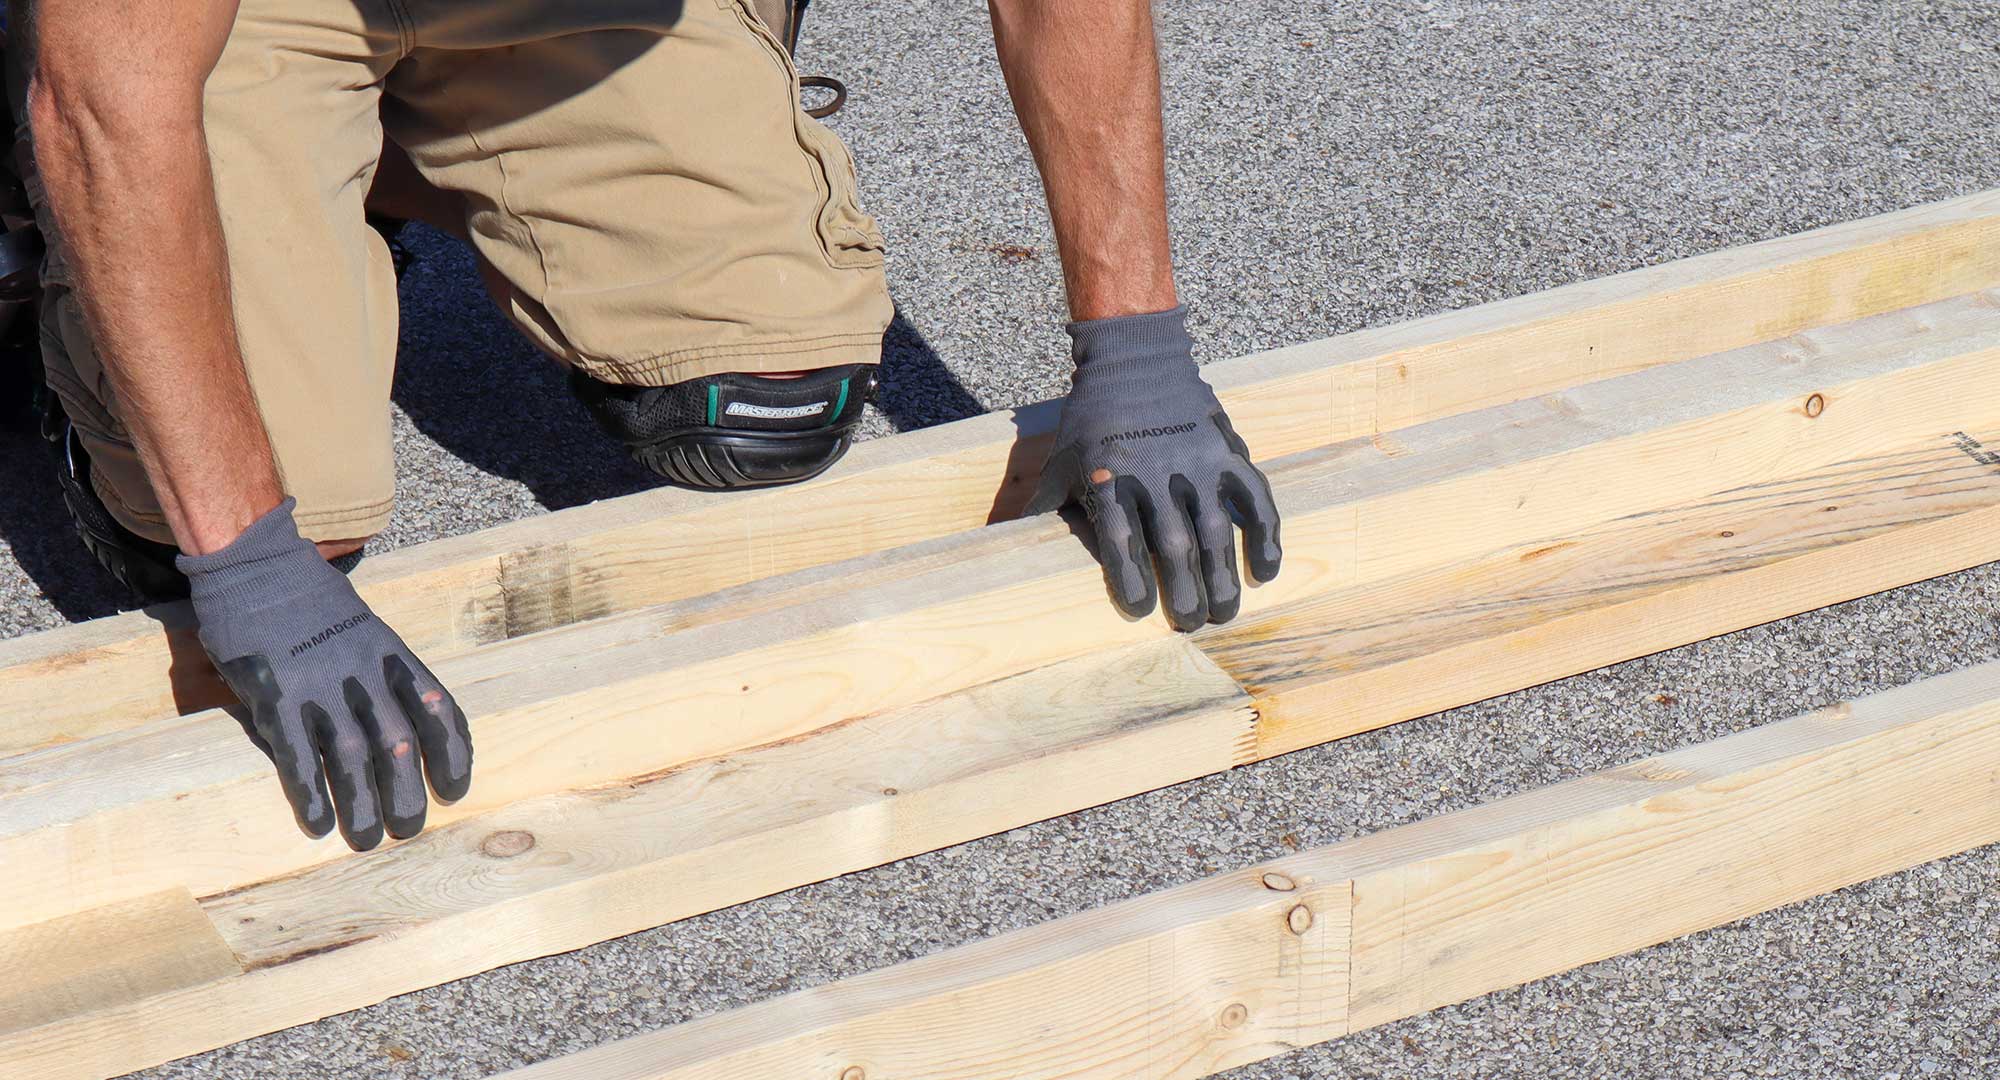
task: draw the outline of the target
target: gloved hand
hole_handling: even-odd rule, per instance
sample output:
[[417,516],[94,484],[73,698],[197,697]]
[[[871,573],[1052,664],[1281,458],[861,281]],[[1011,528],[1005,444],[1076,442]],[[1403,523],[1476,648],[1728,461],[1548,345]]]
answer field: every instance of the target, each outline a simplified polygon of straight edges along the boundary
[[295,501],[288,498],[226,547],[206,555],[176,558],[176,565],[187,577],[201,642],[225,680],[251,714],[253,736],[272,759],[301,828],[318,839],[338,824],[353,849],[370,850],[387,834],[404,839],[422,830],[428,805],[423,772],[441,801],[460,799],[469,787],[472,752],[466,718],[450,695],[394,632],[374,615],[343,574],[328,564],[298,532],[292,516]]
[[1041,484],[1026,513],[1042,513],[1080,501],[1095,529],[1099,556],[1113,600],[1130,616],[1146,616],[1155,605],[1155,562],[1171,625],[1186,632],[1235,617],[1241,602],[1231,511],[1243,527],[1251,573],[1260,583],[1276,577],[1281,563],[1280,523],[1269,485],[1195,365],[1183,309],[1070,324],[1076,372]]

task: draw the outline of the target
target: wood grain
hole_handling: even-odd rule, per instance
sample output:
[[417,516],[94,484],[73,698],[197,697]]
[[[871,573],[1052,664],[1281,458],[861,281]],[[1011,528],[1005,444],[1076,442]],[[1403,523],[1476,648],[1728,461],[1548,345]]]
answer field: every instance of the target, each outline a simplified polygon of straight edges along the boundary
[[[1715,490],[1808,475],[1851,456],[1893,450],[1943,431],[2000,429],[2000,308],[1984,293],[1636,374],[1297,456],[1272,472],[1287,519],[1286,572],[1246,597],[1244,619],[1339,591],[1481,558],[1497,550],[1688,502]],[[1012,523],[743,587],[741,616],[702,603],[623,614],[482,648],[441,671],[471,712],[482,759],[469,797],[431,815],[441,825],[527,798],[630,778],[772,742],[1105,649],[1172,636],[1163,619],[1125,621],[1104,601],[1096,563],[1053,517]],[[0,928],[179,886],[205,897],[348,856],[336,843],[305,841],[284,813],[266,763],[221,713],[167,721],[0,762],[0,855],[14,871],[0,880]]]
[[970,945],[920,961],[510,1073],[525,1078],[761,1080],[772,1077],[922,1077],[934,1080],[1188,1080],[1347,1033],[1349,882],[1239,872],[1163,894],[1065,918],[1045,927]]
[[[1183,638],[1102,653],[745,753],[705,760],[646,781],[531,800],[442,828],[369,858],[349,859],[184,906],[216,951],[248,970],[222,983],[154,982],[150,993],[108,994],[94,979],[66,982],[73,958],[39,946],[73,938],[36,927],[0,934],[0,959],[16,960],[28,943],[30,986],[63,985],[60,1010],[42,1010],[0,1037],[0,1075],[36,1077],[106,1076],[303,1022],[507,963],[569,949],[1229,767],[1255,737],[1246,696]],[[109,959],[174,946],[151,921],[122,920],[92,951]]]
[[[1186,638],[1139,645],[1134,655],[1073,661],[885,717],[868,718],[770,748],[698,763],[651,781],[527,802],[438,830],[367,859],[347,860],[203,901],[224,939],[254,967],[248,976],[196,992],[162,995],[115,1014],[118,1031],[146,1034],[158,1056],[93,1058],[108,1073],[199,1050],[488,967],[585,943],[1162,784],[1275,752],[1272,741],[1257,739],[1240,691],[1187,651]],[[1429,574],[1363,593],[1357,606],[1376,620],[1326,644],[1394,675],[1374,685],[1371,709],[1408,712],[1396,694],[1419,697],[1462,666],[1499,692],[1519,681],[1518,670],[1555,676],[1596,666],[1603,641],[1630,643],[1636,626],[1698,636],[1709,619],[1729,620],[1741,605],[1799,600],[1797,582],[1822,581],[1843,599],[1933,547],[1994,534],[1984,463],[1954,440],[1951,451],[1976,470],[1959,471],[1928,449],[1825,470],[1820,476],[1734,499],[1708,499],[1606,527],[1595,539],[1523,562],[1507,553],[1434,580]],[[0,1048],[0,1063],[65,1060],[64,1044],[98,1044],[101,1020],[66,1021]],[[1436,666],[1409,668],[1428,632],[1448,641]],[[1178,709],[1161,690],[1184,681],[1213,686]],[[1657,552],[1660,582],[1620,553]],[[1848,498],[1836,525],[1822,527],[1823,497]],[[1291,644],[1271,640],[1273,671],[1297,658]],[[1550,578],[1523,578],[1521,568],[1563,567]],[[1465,662],[1483,648],[1509,664]],[[1898,477],[1909,480],[1907,507],[1896,497]]]
[[[0,744],[34,748],[0,765],[0,958],[35,968],[0,1035],[0,1074],[61,1077],[118,1073],[501,964],[583,944],[1562,674],[1993,558],[2000,409],[2000,305],[1987,287],[2000,197],[1990,195],[1881,222],[1211,368],[1262,445],[1299,449],[1270,466],[1287,522],[1286,574],[1250,592],[1241,623],[1190,639],[1112,613],[1087,550],[1053,517],[939,536],[1002,447],[1032,447],[1051,410],[888,441],[858,461],[852,484],[712,502],[654,494],[428,547],[379,570],[447,648],[441,670],[473,711],[482,760],[472,797],[436,811],[424,837],[363,857],[297,836],[263,762],[224,713],[147,714],[159,633],[119,619],[52,641],[0,644],[0,695],[28,685],[59,697],[102,677],[112,722],[9,722]],[[983,999],[1002,1008],[946,1065],[967,1075],[1198,1076],[1348,1028],[1346,898],[1355,904],[1354,958],[1375,950],[1354,1022],[1489,982],[1531,958],[1460,938],[1412,971],[1383,974],[1386,955],[1419,955],[1423,942],[1376,940],[1401,907],[1366,907],[1387,888],[1443,928],[1461,911],[1420,868],[1350,859],[1336,872],[1297,863],[1290,890],[1232,877],[1139,920],[1075,923],[1104,948],[1073,964],[1066,941],[992,961],[986,981],[948,998],[886,996],[775,1051],[757,1027],[724,1026],[683,1065],[777,1076],[796,1053],[879,1077],[934,1067],[917,1038]],[[689,575],[681,570],[739,527],[743,559]],[[929,491],[957,510],[905,518],[901,497]],[[156,918],[171,946],[150,954],[127,940]],[[785,529],[830,522],[842,540],[813,547]],[[97,958],[67,974],[53,940]],[[1004,518],[1015,485],[1000,481],[987,514]],[[1624,941],[1609,922],[1578,947]],[[205,676],[183,664],[181,705]],[[1616,884],[1577,876],[1594,903]],[[1951,299],[1893,304],[1944,288]],[[91,737],[47,746],[50,731]]]
[[[1415,321],[1211,365],[1206,369],[1249,443],[1266,459],[1828,326],[2000,286],[2000,193],[1990,192]],[[368,559],[355,576],[366,598],[433,665],[493,641],[670,601],[959,531],[1016,515],[1039,470],[1056,409],[1044,404],[860,445],[832,476],[796,488],[717,497],[662,488]],[[228,699],[194,640],[185,606],[169,605],[0,644],[0,755],[53,745],[221,704]]]
[[[511,905],[533,913],[535,937],[550,935],[549,922],[572,922],[553,939],[579,944],[636,930],[1170,784],[1227,769],[1256,739],[1247,696],[1186,640],[1170,639],[1080,658],[888,713],[862,718],[796,740],[687,764],[655,779],[525,802],[430,833],[373,858],[345,860],[205,900],[202,905],[246,964],[266,966],[475,913],[489,921]],[[564,920],[559,893],[592,894],[585,919]],[[454,976],[412,964],[407,973],[418,987]]]
[[1993,538],[2000,525],[2000,465],[1983,458],[1985,445],[2000,446],[2000,430],[1976,437],[1957,432],[1925,440],[1913,448],[1831,465],[1810,474],[1738,487],[1684,505],[1635,515],[1567,535],[1549,534],[1461,563],[1279,607],[1258,618],[1205,630],[1196,636],[1204,650],[1253,694],[1263,718],[1257,758],[1279,754],[1851,598],[1863,590],[1898,586],[1983,563],[2000,555]]
[[[145,1037],[157,1056],[95,1058],[106,1073],[192,1052],[486,967],[585,943],[1222,767],[1263,755],[1233,683],[1208,676],[1216,712],[1181,711],[1154,690],[1180,681],[1151,673],[1203,666],[1172,638],[1083,673],[1088,659],[760,751],[702,762],[646,783],[527,802],[429,833],[418,842],[206,900],[205,910],[254,971],[226,985],[155,997],[116,1014],[117,1030]],[[1409,637],[1356,626],[1359,657],[1405,661],[1430,629],[1449,639],[1448,662],[1486,634],[1494,651],[1531,670],[1566,674],[1595,665],[1597,642],[1658,621],[1683,631],[1745,596],[1784,595],[1751,575],[1797,566],[1781,580],[1827,579],[1837,589],[1859,591],[1902,552],[1923,552],[1934,529],[1966,523],[1965,535],[1991,534],[1994,521],[1952,492],[1991,493],[1980,463],[1954,442],[1951,452],[1980,470],[1961,474],[1925,450],[1827,470],[1821,477],[1753,494],[1740,514],[1726,498],[1607,527],[1599,541],[1528,560],[1495,557],[1451,577],[1447,593],[1405,580],[1364,597],[1381,625],[1412,627]],[[1652,597],[1618,551],[1660,552],[1666,579],[1716,602],[1680,604],[1686,618],[1653,619],[1630,590]],[[0,1063],[69,1059],[58,1047],[99,1042],[102,1019],[62,1022],[0,1049]],[[1818,527],[1822,497],[1838,492],[1860,511],[1833,527]],[[1449,662],[1396,683],[1413,695],[1455,667]],[[1556,579],[1524,581],[1518,567],[1543,568],[1576,551]],[[1472,664],[1498,691],[1515,679],[1507,666]],[[1735,538],[1711,533],[1719,514],[1739,528]],[[1898,476],[1911,481],[1907,511],[1894,496]],[[1379,706],[1395,701],[1385,682]]]
[[[961,1080],[1059,1076],[1069,1080],[1196,1077],[1657,943],[2000,839],[2000,664],[1986,665],[1487,805],[1055,921],[893,967],[506,1073],[508,1080],[719,1080],[853,1075]],[[1320,1019],[1267,1037],[1236,1038],[1232,1023],[1258,1014],[1241,989],[1276,971],[1288,1020],[1303,1000]],[[1285,934],[1301,926],[1322,936],[1295,961]]]
[[1305,861],[1305,872],[1350,877],[1354,883],[1351,1010],[1354,1029],[1372,1026],[1697,931],[2000,840],[2000,665],[1988,664],[1606,772],[1476,812],[1425,822]]
[[186,890],[172,890],[1,933],[0,936],[0,1040],[53,1021],[128,1007],[166,994],[211,984],[242,972],[235,957]]

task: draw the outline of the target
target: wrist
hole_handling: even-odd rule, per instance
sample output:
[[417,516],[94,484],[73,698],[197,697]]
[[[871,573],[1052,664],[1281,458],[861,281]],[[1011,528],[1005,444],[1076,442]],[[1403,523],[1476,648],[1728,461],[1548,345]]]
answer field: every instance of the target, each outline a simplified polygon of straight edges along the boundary
[[[257,441],[249,444],[217,446],[231,460],[254,463],[249,467],[187,461],[183,451],[178,468],[150,467],[146,469],[160,498],[161,508],[178,546],[186,555],[204,555],[221,551],[287,499],[260,424],[256,428]],[[159,425],[148,416],[138,427],[159,454]],[[196,471],[206,465],[209,471]]]
[[1066,327],[1072,341],[1072,357],[1080,374],[1087,369],[1108,374],[1112,371],[1135,368],[1151,373],[1183,366],[1194,369],[1193,344],[1187,330],[1185,307],[1177,306],[1163,311],[1073,322]]
[[183,511],[178,514],[168,513],[169,526],[182,553],[193,556],[204,556],[221,552],[270,513],[274,507],[274,503],[265,503],[260,507],[257,502],[247,500],[224,507],[207,508],[198,516]]
[[325,565],[314,544],[300,535],[293,517],[296,501],[287,496],[275,507],[255,519],[224,546],[205,554],[183,554],[175,560],[176,567],[189,579],[190,597],[197,605],[221,597],[251,593],[265,594],[276,588],[296,586],[314,570]]

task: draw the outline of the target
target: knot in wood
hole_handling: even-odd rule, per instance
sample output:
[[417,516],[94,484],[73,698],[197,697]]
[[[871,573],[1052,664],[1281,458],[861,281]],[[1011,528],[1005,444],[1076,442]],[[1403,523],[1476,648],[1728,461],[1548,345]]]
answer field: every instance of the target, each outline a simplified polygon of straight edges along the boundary
[[1814,393],[1805,401],[1805,414],[1810,418],[1817,418],[1824,410],[1826,402],[1822,394]]
[[1283,873],[1275,872],[1267,872],[1262,875],[1261,882],[1265,888],[1275,891],[1289,892],[1294,890],[1298,887],[1296,881]]
[[1220,1017],[1220,1023],[1223,1028],[1233,1030],[1241,1027],[1246,1023],[1249,1015],[1246,1006],[1240,1003],[1232,1003],[1223,1010]]
[[489,835],[480,845],[482,853],[491,858],[504,859],[516,857],[525,853],[535,846],[536,840],[532,833],[521,830],[504,830]]
[[840,1073],[839,1080],[866,1080],[866,1075],[865,1070],[860,1066],[857,1065],[853,1066],[849,1066]]
[[1306,904],[1300,904],[1293,907],[1286,916],[1287,928],[1296,935],[1303,935],[1313,924],[1314,918],[1311,910]]

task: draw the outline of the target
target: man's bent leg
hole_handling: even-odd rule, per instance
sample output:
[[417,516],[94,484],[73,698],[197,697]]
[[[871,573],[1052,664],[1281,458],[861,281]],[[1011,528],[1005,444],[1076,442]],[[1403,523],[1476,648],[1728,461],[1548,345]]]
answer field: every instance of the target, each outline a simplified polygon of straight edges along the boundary
[[[385,523],[393,479],[388,458],[387,389],[395,341],[394,278],[379,238],[362,224],[361,202],[380,136],[372,94],[355,88],[376,80],[388,61],[371,58],[380,41],[351,7],[345,23],[295,16],[299,0],[245,0],[222,59],[207,86],[205,123],[230,263],[236,320],[246,367],[288,491],[300,498],[300,523],[307,536],[336,539],[370,535]],[[150,598],[162,595],[160,575],[130,562],[160,563],[170,576],[173,537],[121,419],[115,393],[99,361],[50,218],[38,205],[40,223],[50,240],[42,315],[44,369],[72,428],[62,443],[65,493],[87,542],[116,573]]]
[[399,318],[394,269],[386,241],[366,223],[365,204],[381,147],[379,84],[403,45],[398,20],[388,0],[242,0],[230,42],[206,87],[205,119],[223,228],[229,251],[236,322],[246,369],[272,442],[284,487],[298,502],[295,518],[303,536],[318,541],[368,537],[387,525],[395,488],[389,410]]
[[[698,486],[739,486],[802,479],[837,459],[868,395],[892,308],[882,274],[882,236],[856,200],[854,164],[835,136],[800,110],[790,58],[741,0],[583,0],[574,4],[442,0],[416,9],[415,50],[388,80],[387,126],[429,181],[466,198],[468,230],[496,297],[526,334],[574,370],[573,383],[602,426],[670,479]],[[801,373],[805,378],[767,381],[757,373]]]

